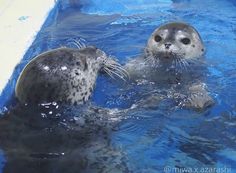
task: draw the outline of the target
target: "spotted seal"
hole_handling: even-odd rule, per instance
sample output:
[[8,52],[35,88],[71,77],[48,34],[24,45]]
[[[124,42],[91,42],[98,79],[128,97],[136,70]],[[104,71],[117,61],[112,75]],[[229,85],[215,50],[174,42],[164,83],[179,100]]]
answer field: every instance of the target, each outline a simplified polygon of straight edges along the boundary
[[148,40],[147,47],[146,45],[145,51],[146,57],[154,58],[158,61],[162,61],[162,63],[166,61],[171,61],[175,60],[179,58],[188,60],[189,59],[197,58],[202,56],[204,53],[204,46],[201,38],[199,33],[198,33],[196,29],[185,23],[175,22],[173,23],[168,23],[164,25],[161,26],[154,31]]
[[123,69],[115,59],[108,56],[101,50],[97,48],[92,46],[88,46],[88,47],[77,49],[63,47],[48,51],[37,56],[28,63],[21,73],[17,81],[15,89],[15,94],[17,99],[22,103],[35,103],[37,104],[51,102],[60,102],[68,104],[79,104],[83,103],[87,101],[91,95],[99,72],[104,71],[114,78],[115,75],[122,78],[125,76],[125,72]]
[[[194,27],[186,23],[178,22],[165,23],[167,24],[162,25],[156,29],[154,31],[149,38],[146,46],[144,50],[144,55],[133,59],[128,62],[125,67],[130,74],[131,78],[135,79],[142,78],[150,80],[156,82],[159,86],[163,83],[165,87],[169,86],[172,88],[178,86],[178,88],[182,87],[188,94],[187,100],[184,104],[194,108],[201,109],[207,107],[213,103],[212,98],[209,96],[207,91],[205,90],[206,86],[203,82],[201,73],[203,73],[200,66],[203,64],[203,59],[205,51],[204,45],[200,35]],[[172,96],[177,94],[172,92]]]

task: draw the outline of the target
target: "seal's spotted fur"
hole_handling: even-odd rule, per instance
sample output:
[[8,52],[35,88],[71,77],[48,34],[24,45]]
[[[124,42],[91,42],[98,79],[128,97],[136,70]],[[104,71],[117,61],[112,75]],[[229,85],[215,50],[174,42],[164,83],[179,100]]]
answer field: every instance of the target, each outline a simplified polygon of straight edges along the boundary
[[17,97],[21,103],[33,103],[56,102],[61,102],[71,104],[79,104],[83,103],[88,100],[92,93],[96,80],[99,71],[103,69],[111,73],[117,69],[118,71],[114,73],[120,75],[118,76],[122,76],[119,64],[115,60],[111,58],[106,56],[104,52],[92,46],[84,48],[79,49],[65,48],[60,48],[49,51],[39,55],[27,64],[20,76],[17,82],[15,92]]

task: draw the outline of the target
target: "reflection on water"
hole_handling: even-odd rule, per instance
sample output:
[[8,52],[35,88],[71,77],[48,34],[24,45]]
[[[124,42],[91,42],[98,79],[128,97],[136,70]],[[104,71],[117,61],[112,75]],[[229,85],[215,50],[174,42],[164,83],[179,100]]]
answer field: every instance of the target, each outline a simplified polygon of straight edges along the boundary
[[[122,64],[129,58],[141,55],[147,40],[154,29],[161,23],[176,20],[185,21],[196,27],[202,37],[207,49],[206,58],[209,73],[206,73],[206,82],[212,95],[216,102],[214,106],[202,112],[198,112],[181,108],[172,100],[167,98],[161,101],[157,99],[165,95],[172,95],[170,90],[161,90],[154,84],[147,81],[139,81],[138,85],[129,85],[110,80],[103,76],[98,77],[96,88],[92,99],[93,105],[99,106],[99,108],[89,105],[70,108],[66,107],[58,109],[56,104],[46,105],[37,107],[25,106],[21,107],[17,106],[2,117],[0,123],[0,146],[5,160],[4,172],[119,172],[151,173],[162,172],[166,166],[173,168],[227,168],[227,172],[236,172],[236,101],[235,41],[236,37],[235,31],[236,21],[235,10],[236,8],[232,2],[226,0],[217,2],[212,0],[202,1],[191,0],[187,1],[160,1],[152,8],[147,8],[158,1],[138,1],[108,1],[115,4],[111,8],[107,8],[106,4],[97,5],[98,1],[91,0],[83,6],[77,0],[61,2],[52,18],[42,30],[22,61],[16,69],[13,78],[10,83],[10,88],[14,88],[15,80],[26,63],[34,56],[44,51],[62,46],[73,46],[70,40],[86,40],[86,45],[95,45],[109,54],[116,56]],[[75,5],[70,7],[70,3]]]
[[[111,172],[111,170],[116,170],[120,172],[127,172],[126,159],[125,153],[124,153],[118,148],[112,147],[110,140],[110,134],[116,130],[116,125],[118,122],[118,115],[114,112],[103,110],[96,108],[90,108],[86,106],[77,108],[63,108],[63,111],[59,109],[57,103],[40,106],[17,106],[2,118],[0,124],[1,128],[0,135],[1,139],[0,144],[3,150],[7,160],[7,162],[4,167],[4,172],[78,172]],[[86,112],[82,110],[86,108]]]

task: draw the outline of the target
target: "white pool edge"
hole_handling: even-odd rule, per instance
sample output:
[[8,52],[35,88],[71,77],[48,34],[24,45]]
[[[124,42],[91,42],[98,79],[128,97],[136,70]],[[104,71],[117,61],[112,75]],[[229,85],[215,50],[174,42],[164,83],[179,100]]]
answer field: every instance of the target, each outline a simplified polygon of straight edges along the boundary
[[26,0],[25,1],[19,0],[0,0],[0,24],[1,22],[0,29],[0,51],[1,55],[0,60],[0,96],[7,83],[11,76],[14,69],[23,57],[26,52],[31,45],[35,38],[45,21],[49,13],[53,8],[55,4],[55,0],[42,0],[38,1]]

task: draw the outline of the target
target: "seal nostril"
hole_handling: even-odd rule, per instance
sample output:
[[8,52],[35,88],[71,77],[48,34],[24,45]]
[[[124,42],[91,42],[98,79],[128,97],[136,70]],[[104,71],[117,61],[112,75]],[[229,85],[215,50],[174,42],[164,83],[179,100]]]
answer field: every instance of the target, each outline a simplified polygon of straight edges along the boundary
[[168,49],[169,49],[169,48],[171,45],[171,43],[165,43],[165,48]]

